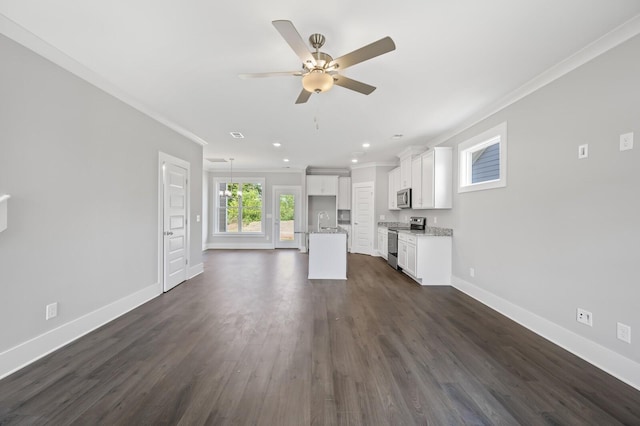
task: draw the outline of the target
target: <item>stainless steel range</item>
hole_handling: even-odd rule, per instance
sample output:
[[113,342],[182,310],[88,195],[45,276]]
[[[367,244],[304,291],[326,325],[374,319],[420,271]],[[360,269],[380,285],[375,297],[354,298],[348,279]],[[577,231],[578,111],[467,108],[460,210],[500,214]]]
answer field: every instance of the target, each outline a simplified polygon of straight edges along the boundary
[[395,269],[399,269],[397,262],[398,252],[398,230],[423,231],[426,229],[426,217],[411,217],[408,226],[397,226],[388,228],[388,264]]

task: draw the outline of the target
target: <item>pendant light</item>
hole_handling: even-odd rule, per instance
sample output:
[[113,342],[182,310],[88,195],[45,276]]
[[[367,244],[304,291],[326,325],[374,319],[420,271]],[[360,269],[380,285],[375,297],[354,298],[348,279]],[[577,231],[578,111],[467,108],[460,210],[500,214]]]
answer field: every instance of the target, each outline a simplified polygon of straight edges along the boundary
[[[230,189],[228,188],[233,187],[233,164],[234,158],[229,158],[230,164],[230,181],[227,187],[224,191],[220,190],[219,193],[220,196],[224,196],[225,198],[229,198],[233,195]],[[242,192],[240,188],[239,187],[236,193],[238,197],[242,197]]]

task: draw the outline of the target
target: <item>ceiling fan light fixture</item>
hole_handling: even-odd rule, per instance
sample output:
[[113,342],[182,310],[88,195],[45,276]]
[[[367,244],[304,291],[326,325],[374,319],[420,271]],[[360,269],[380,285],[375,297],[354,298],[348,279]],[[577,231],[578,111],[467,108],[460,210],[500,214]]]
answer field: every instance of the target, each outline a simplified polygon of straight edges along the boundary
[[333,77],[322,70],[313,70],[302,77],[302,83],[303,87],[307,92],[314,93],[318,93],[325,92],[329,90],[333,87],[334,83]]

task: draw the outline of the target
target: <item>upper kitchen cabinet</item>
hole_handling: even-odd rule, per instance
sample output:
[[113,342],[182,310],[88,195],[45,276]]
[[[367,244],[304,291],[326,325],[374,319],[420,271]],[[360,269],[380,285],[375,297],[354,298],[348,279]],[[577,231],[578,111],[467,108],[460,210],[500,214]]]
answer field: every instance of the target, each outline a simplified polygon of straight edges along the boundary
[[311,175],[307,175],[307,195],[311,196],[315,195],[334,196],[338,196],[338,176]]
[[415,169],[413,174],[414,178],[420,175],[420,183],[412,187],[413,209],[441,209],[452,208],[452,147],[435,147],[426,152],[419,157],[419,162],[415,158],[412,167],[420,167],[420,173]]
[[340,177],[338,185],[338,210],[351,210],[351,177]]
[[411,187],[412,168],[411,170],[412,164],[412,159],[410,155],[401,159],[400,164],[400,178],[399,189],[404,189]]
[[399,210],[397,203],[397,193],[400,188],[400,166],[388,172],[388,210]]
[[422,156],[418,156],[412,159],[412,187],[411,185],[412,192],[412,208],[421,208],[422,202]]
[[398,184],[398,189],[412,188],[412,161],[414,157],[424,152],[424,148],[415,146],[409,146],[397,155],[400,160],[400,178]]

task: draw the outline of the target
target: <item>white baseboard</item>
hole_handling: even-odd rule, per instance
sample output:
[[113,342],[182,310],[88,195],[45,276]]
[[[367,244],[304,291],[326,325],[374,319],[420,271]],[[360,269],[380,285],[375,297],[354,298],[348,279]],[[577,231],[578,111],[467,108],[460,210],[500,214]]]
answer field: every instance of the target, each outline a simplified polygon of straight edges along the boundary
[[202,263],[192,266],[188,269],[188,279],[190,279],[204,272],[204,270],[203,263]]
[[274,249],[274,245],[271,243],[242,243],[238,244],[228,243],[207,243],[207,249],[267,249]]
[[160,285],[156,283],[103,307],[82,316],[7,350],[0,354],[0,379],[5,377],[92,331],[156,297],[162,293]]
[[458,277],[452,276],[452,286],[539,335],[633,387],[640,390],[640,364],[613,351],[597,343],[583,337],[527,310]]

